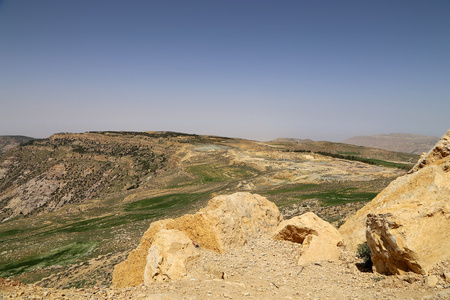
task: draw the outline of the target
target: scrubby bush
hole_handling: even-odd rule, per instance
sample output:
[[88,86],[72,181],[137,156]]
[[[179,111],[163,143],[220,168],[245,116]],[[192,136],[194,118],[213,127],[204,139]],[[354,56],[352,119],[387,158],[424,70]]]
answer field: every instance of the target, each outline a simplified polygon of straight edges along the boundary
[[357,256],[362,259],[363,259],[365,269],[366,268],[370,268],[372,267],[371,254],[370,248],[367,242],[365,242],[363,243],[358,245],[357,250]]

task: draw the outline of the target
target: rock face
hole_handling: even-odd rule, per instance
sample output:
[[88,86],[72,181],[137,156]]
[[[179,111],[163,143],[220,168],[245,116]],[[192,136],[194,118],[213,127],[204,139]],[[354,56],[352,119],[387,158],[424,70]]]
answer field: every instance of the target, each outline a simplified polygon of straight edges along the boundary
[[163,281],[173,279],[179,279],[186,275],[186,263],[200,255],[191,241],[182,231],[174,230],[168,230],[162,229],[155,235],[153,243],[148,252],[144,274],[144,283],[147,285],[155,281]]
[[450,195],[450,150],[450,130],[446,135],[441,139],[433,150],[416,165],[411,173],[395,180],[373,200],[358,212],[339,229],[348,248],[355,249],[358,244],[363,242],[367,239],[372,255],[372,261],[377,272],[392,274],[401,274],[408,271],[424,274],[436,263],[450,259]]
[[149,254],[149,250],[155,241],[158,233],[164,229],[181,231],[192,241],[197,242],[201,247],[222,253],[233,247],[244,245],[251,239],[263,234],[270,233],[283,219],[275,204],[261,196],[248,193],[236,193],[231,195],[215,197],[209,201],[208,206],[193,215],[185,215],[174,220],[169,219],[152,223],[150,227],[142,238],[139,246],[131,252],[126,261],[119,264],[115,267],[113,275],[113,284],[118,287],[136,286],[144,282],[144,272],[148,263],[147,258]]
[[311,211],[300,216],[281,222],[277,228],[274,235],[274,239],[285,240],[300,243],[302,244],[301,253],[299,264],[305,264],[309,262],[313,262],[327,260],[338,261],[340,252],[338,247],[342,245],[342,238],[337,229],[327,222],[321,219]]
[[[418,163],[413,167],[409,173],[415,172],[424,167],[435,164],[435,165],[439,165],[445,162],[444,158],[450,156],[450,129],[446,133],[428,153],[418,161]],[[447,164],[447,170],[449,168]]]

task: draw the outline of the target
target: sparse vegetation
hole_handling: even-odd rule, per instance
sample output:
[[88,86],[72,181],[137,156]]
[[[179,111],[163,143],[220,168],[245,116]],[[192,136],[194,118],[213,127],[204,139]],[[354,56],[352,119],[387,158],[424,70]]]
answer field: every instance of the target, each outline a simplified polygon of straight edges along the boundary
[[84,256],[91,252],[95,248],[96,244],[91,242],[85,242],[83,243],[74,243],[54,249],[51,252],[40,255],[32,255],[16,261],[0,265],[0,277],[7,277],[16,275],[33,270],[37,268],[43,268],[55,265],[67,265]]
[[280,194],[289,193],[307,190],[317,186],[317,184],[303,184],[301,185],[300,185],[288,188],[272,190],[273,191],[268,191],[265,193],[273,195],[274,194]]
[[312,199],[316,199],[321,200],[324,206],[329,206],[342,204],[350,202],[361,201],[369,201],[376,197],[377,193],[367,192],[357,192],[355,188],[345,188],[347,189],[330,190],[332,191],[314,193],[303,195],[297,196],[300,200]]
[[180,208],[189,204],[197,201],[202,198],[207,197],[208,194],[202,193],[195,193],[191,194],[186,193],[182,194],[172,194],[156,197],[141,200],[127,204],[124,209],[126,211],[140,211],[138,212],[147,211],[161,211],[161,213],[170,209]]
[[414,164],[409,164],[393,162],[383,160],[379,159],[369,158],[364,158],[359,156],[351,155],[336,154],[320,151],[316,153],[326,156],[329,156],[335,158],[343,159],[348,160],[357,161],[365,163],[370,164],[387,167],[403,169],[408,171],[412,168]]
[[371,253],[370,248],[367,242],[365,242],[363,243],[358,245],[357,250],[357,256],[362,259],[363,259],[363,268],[367,269],[371,269],[372,265],[371,257]]
[[242,179],[250,177],[254,174],[257,174],[258,172],[252,168],[240,166],[223,166],[208,164],[202,164],[200,165],[196,165],[186,168],[186,171],[198,177],[201,183],[204,184],[223,181],[230,180]]

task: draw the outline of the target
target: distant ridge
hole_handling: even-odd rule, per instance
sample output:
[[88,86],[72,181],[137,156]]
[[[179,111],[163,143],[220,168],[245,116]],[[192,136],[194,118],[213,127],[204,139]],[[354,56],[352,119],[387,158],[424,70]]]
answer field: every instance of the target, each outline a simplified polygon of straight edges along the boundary
[[344,143],[361,146],[377,148],[391,151],[415,154],[421,154],[430,150],[438,142],[439,138],[434,136],[427,136],[411,134],[401,133],[392,133],[390,134],[383,134],[368,136],[358,136],[347,139],[342,143]]
[[299,143],[312,142],[314,141],[310,139],[306,139],[288,138],[278,138],[271,141],[273,143]]
[[12,136],[6,135],[4,136],[0,136],[0,154],[5,152],[17,146],[22,143],[32,140],[36,139],[35,138],[24,136]]

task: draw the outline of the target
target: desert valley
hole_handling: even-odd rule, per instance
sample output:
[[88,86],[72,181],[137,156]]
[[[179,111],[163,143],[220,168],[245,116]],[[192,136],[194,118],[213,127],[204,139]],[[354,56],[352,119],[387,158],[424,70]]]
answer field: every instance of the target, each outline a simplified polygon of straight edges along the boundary
[[0,298],[25,299],[439,299],[450,298],[450,214],[450,130],[423,156],[417,155],[418,143],[407,153],[339,143],[277,138],[269,143],[242,139],[171,132],[112,132],[62,133],[43,139],[23,139],[12,145],[4,144],[0,162]]

